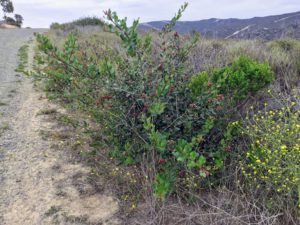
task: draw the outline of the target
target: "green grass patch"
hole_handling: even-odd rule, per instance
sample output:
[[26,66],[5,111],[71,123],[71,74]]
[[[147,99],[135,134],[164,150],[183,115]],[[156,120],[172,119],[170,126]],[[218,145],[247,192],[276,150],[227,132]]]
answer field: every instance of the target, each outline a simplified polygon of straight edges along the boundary
[[0,125],[0,136],[7,130],[11,129],[10,128],[9,124],[6,122],[4,122],[4,123]]
[[79,126],[79,122],[75,120],[67,115],[62,115],[61,118],[60,116],[58,120],[60,120],[58,121],[65,125],[70,125],[75,128],[77,128]]
[[17,67],[16,72],[23,72],[21,73],[25,72],[26,67],[28,63],[28,52],[29,46],[30,45],[26,44],[24,45],[20,48],[18,54],[19,60],[18,69]]

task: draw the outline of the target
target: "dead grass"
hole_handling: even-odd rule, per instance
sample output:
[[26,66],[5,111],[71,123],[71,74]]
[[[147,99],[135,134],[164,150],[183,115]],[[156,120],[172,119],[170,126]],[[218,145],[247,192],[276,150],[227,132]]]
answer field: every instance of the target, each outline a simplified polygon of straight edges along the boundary
[[130,224],[141,225],[151,224],[162,225],[200,225],[204,224],[227,225],[256,225],[260,224],[265,225],[275,224],[277,225],[282,224],[279,218],[282,215],[273,215],[263,210],[253,202],[252,202],[245,198],[235,194],[227,190],[222,190],[224,191],[207,192],[195,197],[195,202],[192,204],[187,204],[177,199],[171,202],[165,204],[145,205],[140,208],[142,210],[137,210],[134,216],[135,220],[130,220]]

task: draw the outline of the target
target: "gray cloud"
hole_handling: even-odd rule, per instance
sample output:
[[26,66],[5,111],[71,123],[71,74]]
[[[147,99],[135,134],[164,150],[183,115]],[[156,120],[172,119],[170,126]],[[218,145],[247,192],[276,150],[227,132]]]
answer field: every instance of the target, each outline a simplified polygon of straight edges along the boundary
[[[63,0],[59,1],[47,0],[13,0],[16,13],[22,14],[25,19],[25,26],[38,27],[47,27],[53,22],[66,22],[81,17],[90,15],[103,16],[103,10],[110,8],[118,12],[121,17],[127,16],[130,22],[135,18],[139,18],[143,22],[157,20],[166,20],[172,17],[184,0],[96,0]],[[300,0],[189,0],[189,6],[182,19],[185,20],[197,20],[215,17],[216,18],[248,18],[256,16],[262,16],[285,13],[289,12],[300,11]]]

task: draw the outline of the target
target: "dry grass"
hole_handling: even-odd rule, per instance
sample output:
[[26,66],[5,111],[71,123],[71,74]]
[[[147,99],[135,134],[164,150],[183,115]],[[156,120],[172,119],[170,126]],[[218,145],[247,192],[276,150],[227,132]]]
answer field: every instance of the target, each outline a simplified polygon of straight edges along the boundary
[[267,211],[262,210],[260,206],[255,205],[255,202],[251,202],[247,199],[233,193],[228,190],[221,191],[217,191],[209,193],[204,193],[200,196],[194,196],[195,198],[194,203],[190,205],[182,202],[178,199],[174,202],[169,202],[166,204],[156,204],[156,208],[149,207],[148,205],[144,205],[144,207],[139,208],[130,223],[138,225],[146,224],[165,225],[200,225],[204,224],[217,225],[259,225],[257,224],[266,225],[274,224],[273,225],[282,224],[280,220],[281,214],[273,215]]

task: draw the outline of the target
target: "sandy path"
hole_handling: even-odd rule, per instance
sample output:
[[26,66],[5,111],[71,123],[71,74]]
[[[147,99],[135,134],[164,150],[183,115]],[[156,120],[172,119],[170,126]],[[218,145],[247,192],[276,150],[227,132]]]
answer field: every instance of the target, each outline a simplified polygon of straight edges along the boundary
[[[60,126],[53,120],[49,119],[50,115],[36,115],[42,110],[55,108],[59,113],[65,113],[59,107],[48,102],[38,91],[34,90],[31,80],[15,73],[14,69],[17,65],[17,49],[32,36],[33,31],[23,30],[0,30],[0,42],[1,46],[0,53],[0,102],[5,103],[0,106],[0,126],[2,130],[0,137],[0,225],[33,225],[68,224],[118,224],[113,215],[118,211],[118,205],[112,197],[104,193],[97,193],[88,182],[89,169],[82,165],[74,163],[68,151],[64,151],[65,146],[63,141],[55,141],[50,138],[43,138],[42,133],[50,133],[64,132]],[[31,60],[33,54],[29,54]]]

